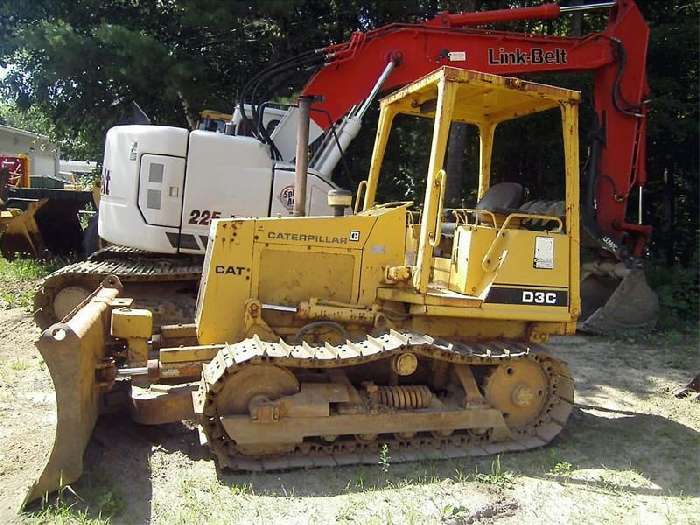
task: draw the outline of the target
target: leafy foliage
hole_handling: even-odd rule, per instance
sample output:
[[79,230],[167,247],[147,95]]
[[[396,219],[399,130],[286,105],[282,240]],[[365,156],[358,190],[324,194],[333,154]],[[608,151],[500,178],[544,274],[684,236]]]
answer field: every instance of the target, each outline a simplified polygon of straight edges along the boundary
[[662,314],[659,323],[661,329],[682,329],[689,325],[693,331],[697,331],[700,317],[700,296],[698,292],[700,285],[698,271],[700,267],[697,250],[688,266],[684,267],[679,265],[669,268],[657,261],[648,271],[649,282],[658,295]]
[[[63,151],[70,155],[100,159],[105,131],[130,113],[132,101],[138,103],[155,124],[191,126],[200,110],[209,108],[228,112],[249,75],[270,63],[348,39],[354,30],[366,31],[391,22],[413,22],[430,17],[440,10],[473,10],[540,5],[542,0],[410,0],[403,2],[364,0],[279,0],[228,2],[213,0],[70,0],[0,0],[0,65],[10,65],[6,78],[0,84],[0,96],[13,103],[14,120],[23,111],[61,141]],[[645,196],[645,221],[655,226],[658,231],[651,249],[669,265],[689,265],[696,250],[699,202],[697,130],[698,114],[698,0],[637,1],[652,30],[648,57],[649,81],[652,93],[648,134],[648,183]],[[544,116],[529,124],[527,138],[521,124],[503,130],[494,178],[515,176],[555,199],[562,191],[560,183],[546,179],[560,165],[552,145],[559,139],[558,129]],[[390,200],[421,199],[429,140],[422,123],[398,122],[385,162],[386,176],[379,190],[379,195]],[[353,176],[349,177],[339,168],[336,181],[352,190],[367,171],[376,122],[376,113],[368,114],[363,132],[346,152]],[[592,125],[590,76],[574,75],[536,75],[531,78],[583,90],[585,101],[581,122],[582,144]],[[569,34],[578,19],[566,15],[554,21],[524,21],[505,25],[503,29],[560,35]],[[471,130],[467,138],[462,197],[466,203],[473,202],[476,171],[477,136]],[[313,72],[305,69],[269,85],[263,95],[280,99],[294,95]],[[602,12],[588,14],[580,20],[583,34],[603,29],[607,15]]]
[[27,308],[32,306],[39,280],[59,268],[64,262],[59,260],[45,261],[39,261],[28,259],[16,259],[10,262],[0,257],[0,308],[11,308],[22,307]]

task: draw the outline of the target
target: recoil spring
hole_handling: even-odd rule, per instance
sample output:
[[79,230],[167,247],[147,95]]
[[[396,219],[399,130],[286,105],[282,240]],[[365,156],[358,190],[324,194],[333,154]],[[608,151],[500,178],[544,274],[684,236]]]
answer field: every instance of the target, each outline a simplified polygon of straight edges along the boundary
[[426,408],[430,406],[432,399],[432,393],[428,387],[424,385],[400,385],[396,386],[381,386],[378,388],[379,396],[379,402],[388,407],[403,409],[411,409]]

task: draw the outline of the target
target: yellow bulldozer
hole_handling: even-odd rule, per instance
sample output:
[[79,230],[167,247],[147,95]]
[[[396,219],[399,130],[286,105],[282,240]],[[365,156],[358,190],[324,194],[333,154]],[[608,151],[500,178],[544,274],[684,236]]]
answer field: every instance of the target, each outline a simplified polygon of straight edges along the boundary
[[[124,398],[135,422],[152,425],[194,418],[220,468],[250,471],[377,462],[378,452],[387,445],[394,461],[500,453],[542,446],[556,438],[566,423],[573,406],[574,383],[566,364],[542,347],[550,335],[574,334],[579,313],[579,200],[578,92],[494,75],[443,67],[383,99],[369,175],[359,188],[354,212],[331,217],[230,218],[213,221],[193,324],[162,326],[155,334],[150,310],[131,308],[131,300],[120,296],[119,280],[111,276],[70,315],[44,332],[37,344],[55,383],[57,407],[56,441],[45,468],[27,498],[28,502],[79,478],[83,455],[99,413]],[[489,184],[494,130],[498,123],[550,109],[561,114],[565,199],[558,213],[533,213],[522,200],[522,188],[516,182]],[[384,152],[397,114],[434,120],[424,203],[416,210],[410,202],[377,202]],[[443,167],[450,123],[463,122],[478,126],[481,141],[477,206],[473,209],[443,209],[447,176]],[[349,205],[346,195],[329,196],[340,209]],[[304,184],[303,154],[297,181]]]

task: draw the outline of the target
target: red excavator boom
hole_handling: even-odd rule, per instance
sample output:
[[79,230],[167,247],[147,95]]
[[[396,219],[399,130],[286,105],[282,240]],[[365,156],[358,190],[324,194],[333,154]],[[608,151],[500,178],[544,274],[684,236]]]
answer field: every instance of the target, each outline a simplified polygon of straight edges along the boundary
[[[341,117],[367,96],[387,62],[392,60],[397,64],[383,84],[382,90],[389,90],[408,83],[443,65],[448,65],[503,75],[565,71],[590,71],[594,73],[594,103],[599,127],[591,149],[590,202],[586,207],[594,216],[588,223],[608,250],[622,257],[642,255],[651,231],[651,226],[628,222],[626,218],[629,197],[636,188],[641,200],[641,191],[646,182],[645,162],[647,81],[646,76],[646,59],[649,30],[634,0],[619,0],[580,7],[561,7],[556,4],[545,4],[539,7],[455,14],[442,13],[422,24],[391,24],[372,31],[354,33],[348,42],[327,47],[323,51],[327,60],[305,86],[303,94],[323,97],[314,107],[324,111],[311,114],[317,123],[324,128]],[[568,10],[610,7],[609,20],[605,31],[578,37],[557,37],[469,28],[470,26],[531,19],[545,20],[555,18]]]

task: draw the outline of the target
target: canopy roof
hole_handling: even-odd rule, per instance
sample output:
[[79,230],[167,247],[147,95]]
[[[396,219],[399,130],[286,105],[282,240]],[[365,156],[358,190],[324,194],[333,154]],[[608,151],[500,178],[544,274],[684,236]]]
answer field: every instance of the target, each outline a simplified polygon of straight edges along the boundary
[[443,81],[457,87],[452,119],[476,125],[499,122],[558,107],[562,103],[578,103],[580,99],[580,92],[543,84],[525,81],[511,77],[506,77],[469,70],[464,70],[445,66],[380,100],[381,108],[389,106],[392,112],[434,118],[438,92],[438,84]]

